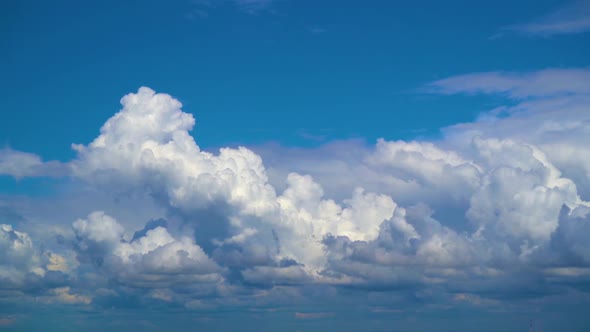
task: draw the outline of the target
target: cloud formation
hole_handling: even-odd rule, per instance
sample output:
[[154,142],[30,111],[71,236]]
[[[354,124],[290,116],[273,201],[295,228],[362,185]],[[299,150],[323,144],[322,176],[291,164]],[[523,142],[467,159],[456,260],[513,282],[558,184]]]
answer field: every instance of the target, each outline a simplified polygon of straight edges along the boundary
[[[588,135],[588,118],[579,108],[587,106],[587,70],[550,70],[527,74],[481,73],[446,79],[430,84],[441,93],[500,93],[519,102],[515,107],[489,113],[477,121],[445,129],[445,139],[435,142],[378,140],[374,147],[344,142],[294,154],[282,147],[273,165],[266,165],[261,155],[246,147],[222,148],[217,154],[201,150],[191,135],[195,120],[174,97],[144,87],[121,98],[122,109],[104,123],[97,137],[87,145],[75,144],[77,157],[63,166],[68,178],[86,188],[115,197],[135,197],[164,211],[141,225],[117,216],[124,205],[105,212],[99,204],[61,230],[57,241],[41,237],[38,244],[30,235],[6,223],[0,227],[0,260],[2,284],[27,296],[41,296],[56,303],[111,307],[123,302],[143,306],[166,303],[200,311],[220,305],[251,305],[253,300],[266,305],[286,300],[303,303],[311,288],[333,293],[346,289],[367,289],[378,292],[395,289],[447,303],[495,306],[509,294],[516,298],[524,285],[538,296],[584,290],[579,285],[589,281],[590,257],[587,242],[590,205],[578,188],[587,188],[590,165],[586,147],[577,154],[566,153],[576,134]],[[43,169],[46,165],[35,155],[12,151],[4,156],[3,165],[22,163]],[[19,168],[3,167],[0,172],[17,177],[38,175],[35,171],[15,172]],[[295,318],[320,318],[324,316],[298,312]],[[557,78],[572,82],[566,86],[553,82]],[[531,126],[523,131],[522,121]]]
[[575,183],[579,191],[588,199],[590,192],[590,166],[589,161],[590,151],[584,142],[590,139],[588,128],[590,121],[590,115],[587,111],[590,100],[590,74],[587,68],[578,69],[549,69],[536,72],[522,73],[499,73],[493,72],[468,74],[449,78],[433,82],[429,86],[434,92],[446,94],[479,94],[504,95],[513,100],[512,105],[499,107],[481,116],[477,122],[457,124],[444,130],[448,140],[458,142],[469,140],[476,136],[485,137],[506,138],[528,143],[536,146],[542,150],[556,167]]

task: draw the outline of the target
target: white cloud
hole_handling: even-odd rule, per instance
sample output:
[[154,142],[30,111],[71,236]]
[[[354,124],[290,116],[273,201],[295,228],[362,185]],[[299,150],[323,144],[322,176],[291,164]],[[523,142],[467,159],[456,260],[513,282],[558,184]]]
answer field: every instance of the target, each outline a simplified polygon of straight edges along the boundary
[[66,166],[59,162],[55,161],[43,162],[41,158],[35,154],[17,151],[6,148],[0,150],[0,175],[9,175],[16,178],[31,177],[45,177],[49,176],[54,177],[62,176],[66,175],[68,171]]
[[[364,192],[360,188],[355,190],[351,199],[344,202],[346,206],[342,206],[331,200],[322,200],[323,189],[309,177],[293,173],[287,177],[287,189],[279,197],[268,181],[265,168],[260,157],[248,149],[241,147],[237,149],[223,148],[217,155],[201,151],[189,133],[195,123],[192,115],[182,112],[180,103],[169,95],[158,94],[147,88],[141,88],[138,93],[125,96],[121,101],[123,109],[105,123],[101,130],[101,135],[87,146],[75,145],[79,158],[71,163],[74,174],[85,180],[102,186],[119,188],[123,185],[140,190],[147,190],[170,208],[190,214],[221,202],[228,205],[222,213],[228,225],[216,225],[226,228],[226,238],[212,239],[222,243],[240,243],[244,246],[263,243],[269,248],[276,248],[276,235],[280,244],[280,253],[274,259],[293,258],[307,266],[310,273],[322,268],[323,254],[321,239],[329,233],[349,236],[353,239],[368,240],[377,236],[379,224],[391,216],[395,204],[389,197]],[[121,237],[122,229],[118,229],[109,222],[104,222],[92,235],[113,240]],[[74,223],[74,227],[81,235],[86,227],[85,220]],[[223,222],[208,219],[205,223]]]
[[352,198],[344,201],[345,206],[341,206],[334,201],[323,199],[323,189],[309,177],[292,173],[287,177],[288,187],[278,199],[280,218],[275,225],[280,241],[281,255],[291,257],[313,269],[320,270],[325,263],[324,258],[324,251],[321,241],[327,234],[346,236],[353,240],[371,240],[377,237],[380,223],[391,218],[396,205],[389,196],[366,193],[358,187],[354,192]]
[[260,157],[245,148],[231,149],[227,148],[221,149],[218,156],[200,150],[189,133],[195,122],[191,114],[182,112],[180,102],[168,95],[158,94],[148,88],[141,88],[137,94],[129,94],[121,100],[124,108],[105,123],[101,130],[101,135],[87,146],[74,145],[80,156],[72,165],[75,174],[87,180],[109,185],[118,185],[122,183],[139,188],[145,188],[166,198],[171,206],[189,210],[203,207],[217,200],[227,201],[231,204],[239,205],[249,212],[260,215],[275,208],[267,203],[275,194],[273,188],[266,184],[266,177]]
[[1,288],[19,288],[24,286],[25,279],[28,273],[33,273],[43,275],[44,271],[40,266],[40,260],[32,241],[28,234],[14,230],[11,225],[1,224],[0,227],[0,280]]
[[370,166],[383,168],[382,173],[399,177],[400,179],[416,181],[420,186],[439,191],[443,191],[457,199],[470,194],[479,184],[482,170],[473,162],[462,158],[456,152],[442,150],[431,143],[423,142],[406,142],[402,141],[390,142],[380,139],[377,143],[374,153],[370,154],[367,159]]
[[575,184],[570,180],[561,177],[561,173],[552,165],[548,162],[544,154],[534,147],[516,143],[508,140],[501,141],[493,139],[483,140],[476,137],[474,141],[474,145],[480,155],[485,158],[491,169],[484,177],[482,186],[473,194],[467,215],[471,220],[487,230],[493,228],[500,236],[513,236],[519,239],[541,240],[547,241],[558,225],[558,215],[562,205],[566,204],[572,206],[583,203],[578,196]]
[[[72,234],[63,236],[63,244],[74,248],[78,262],[71,262],[72,253],[64,252],[39,255],[29,237],[6,226],[1,242],[0,263],[17,272],[22,285],[28,272],[78,274],[48,292],[63,302],[88,303],[122,294],[152,301],[177,302],[192,308],[213,308],[217,302],[242,303],[244,294],[263,296],[299,296],[306,286],[426,289],[430,292],[449,290],[469,294],[454,300],[479,305],[487,301],[478,293],[496,283],[511,287],[510,276],[533,276],[538,280],[556,277],[556,272],[577,271],[590,263],[584,238],[588,237],[587,206],[579,187],[586,188],[590,171],[590,152],[578,138],[589,136],[587,69],[527,73],[480,73],[441,80],[431,84],[442,93],[499,93],[517,101],[517,105],[488,113],[477,121],[446,128],[443,140],[433,142],[380,140],[373,146],[357,142],[336,142],[311,151],[273,147],[280,155],[271,166],[265,165],[261,156],[246,147],[224,148],[217,153],[203,152],[190,134],[195,122],[193,116],[182,111],[180,101],[145,87],[121,99],[122,109],[104,124],[98,137],[87,145],[75,145],[78,156],[67,164],[73,178],[100,193],[142,197],[133,209],[148,204],[151,208],[111,217],[112,213],[94,212],[72,223]],[[150,221],[144,227],[124,217],[143,213]],[[101,289],[91,294],[80,286]],[[124,204],[110,209],[132,209]],[[33,154],[26,157],[41,162]]]
[[[113,246],[117,244],[122,238],[125,229],[112,218],[102,212],[93,212],[88,217],[88,219],[79,219],[73,223],[73,227],[76,234],[80,239],[86,239],[91,243],[104,243]],[[84,249],[88,246],[86,243],[82,243],[83,249]]]
[[[367,193],[361,188],[353,190],[353,196],[340,204],[324,197],[324,190],[313,178],[295,173],[288,174],[285,190],[279,196],[270,184],[261,158],[247,148],[221,149],[218,155],[201,151],[190,135],[195,119],[180,109],[181,104],[169,96],[142,87],[137,94],[130,94],[122,99],[123,109],[103,126],[100,136],[87,146],[75,146],[80,155],[72,164],[77,177],[102,185],[146,189],[170,208],[190,214],[222,202],[225,233],[213,242],[219,246],[218,257],[224,257],[225,246],[237,246],[252,252],[263,249],[259,266],[246,268],[242,273],[245,279],[260,282],[262,277],[273,278],[323,279],[321,272],[331,267],[333,256],[326,256],[324,240],[328,235],[352,241],[355,251],[336,255],[345,260],[365,243],[375,253],[365,252],[367,261],[439,267],[478,264],[483,260],[525,259],[536,249],[548,244],[551,236],[559,226],[558,215],[563,203],[573,207],[586,203],[579,198],[574,183],[563,176],[543,152],[533,145],[506,140],[473,136],[454,143],[458,151],[451,151],[426,142],[379,141],[374,151],[363,155],[359,169],[368,170],[378,177],[398,179],[388,183],[415,183],[417,192],[427,192],[424,203],[434,197],[445,203],[449,194],[458,205],[465,204],[468,224],[434,220],[426,208],[408,220],[405,213],[389,196]],[[483,89],[474,84],[466,91],[503,92],[515,98],[520,98],[587,93],[583,84],[573,84],[567,88],[555,87],[545,82],[560,75],[586,80],[586,72],[564,71],[548,71],[521,76],[509,84],[502,80],[489,82]],[[114,253],[123,261],[151,246],[168,246],[172,238],[165,229],[155,228],[140,240],[118,246]],[[106,222],[93,235],[110,240],[121,239],[123,231]],[[471,76],[434,83],[444,88],[452,85],[450,92],[465,91],[461,82]],[[173,266],[159,265],[153,253],[154,265],[146,265],[141,268],[174,272]],[[270,262],[277,261],[292,259],[303,265],[273,266]],[[385,185],[380,188],[397,196],[405,194]],[[201,227],[214,227],[206,222]]]
[[551,69],[528,73],[478,73],[453,77],[437,81],[431,84],[435,91],[446,94],[463,93],[503,94],[518,102],[514,105],[498,108],[482,115],[478,121],[454,125],[444,130],[446,141],[456,145],[464,145],[464,141],[471,141],[475,136],[510,139],[534,145],[546,154],[549,161],[576,184],[583,197],[590,198],[590,148],[584,143],[590,139],[590,132],[588,128],[590,121],[590,114],[587,110],[590,104],[590,71],[584,69]]
[[159,287],[163,284],[168,285],[200,280],[213,282],[221,280],[219,275],[220,269],[203,251],[193,240],[187,237],[176,239],[169,234],[166,228],[159,227],[149,230],[142,236],[129,241],[124,238],[124,228],[117,221],[101,212],[93,212],[85,219],[76,220],[73,225],[76,236],[78,252],[81,258],[87,257],[102,270],[110,276],[116,278],[122,283],[155,287]]
[[0,224],[0,299],[2,296],[2,291],[11,290],[23,295],[31,292],[35,292],[39,289],[53,293],[56,287],[59,287],[65,283],[67,278],[66,273],[70,272],[68,267],[74,265],[69,260],[58,254],[46,249],[42,249],[39,243],[35,243],[28,234],[14,229],[11,225],[4,224]]

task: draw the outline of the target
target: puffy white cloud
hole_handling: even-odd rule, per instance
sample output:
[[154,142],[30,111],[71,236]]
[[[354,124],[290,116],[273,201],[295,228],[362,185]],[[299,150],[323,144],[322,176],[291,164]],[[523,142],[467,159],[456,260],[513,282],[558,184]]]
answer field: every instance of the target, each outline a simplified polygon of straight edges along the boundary
[[377,143],[375,151],[367,158],[370,165],[384,168],[383,173],[396,176],[401,179],[415,181],[422,187],[444,192],[451,195],[456,199],[465,198],[479,185],[481,169],[474,162],[464,159],[455,152],[441,149],[429,142],[408,142],[400,141],[390,142],[380,139]]
[[124,228],[115,220],[102,212],[93,212],[85,219],[79,219],[73,223],[73,228],[76,235],[76,243],[80,258],[89,257],[93,259],[89,262],[94,264],[108,276],[117,278],[120,282],[132,285],[142,285],[149,287],[158,287],[199,280],[213,282],[221,280],[220,269],[191,238],[184,236],[178,239],[173,238],[163,226],[148,230],[145,234],[130,241],[126,240],[124,234]]
[[274,225],[279,238],[281,255],[293,258],[317,271],[322,268],[325,263],[324,250],[321,241],[326,235],[339,235],[346,236],[354,240],[371,240],[377,237],[381,223],[391,218],[396,205],[390,197],[371,193],[365,193],[363,189],[357,188],[354,192],[352,198],[344,201],[345,206],[341,206],[332,200],[323,199],[323,189],[309,176],[303,176],[293,173],[288,176],[288,187],[278,199],[280,207],[280,217]]
[[397,208],[392,219],[382,224],[378,238],[372,241],[353,241],[344,236],[327,238],[324,242],[328,249],[327,253],[330,260],[330,267],[335,271],[354,277],[350,282],[370,285],[374,283],[385,285],[427,283],[429,279],[425,275],[427,269],[439,269],[460,268],[484,264],[490,260],[491,253],[484,251],[478,239],[467,234],[461,234],[443,225],[438,221],[432,218],[432,211],[426,205],[417,205],[408,209]]
[[[90,214],[87,219],[78,219],[73,224],[73,228],[78,238],[86,240],[89,243],[93,243],[111,245],[115,246],[121,239],[124,233],[124,228],[111,217],[99,211]],[[84,250],[89,245],[83,242],[82,245]]]
[[[559,225],[558,215],[563,203],[572,207],[585,204],[579,197],[574,182],[563,176],[541,149],[531,144],[472,135],[451,141],[456,151],[428,142],[378,141],[374,150],[357,154],[357,165],[348,170],[353,178],[370,174],[386,183],[376,188],[408,202],[433,204],[439,208],[451,200],[453,209],[462,207],[469,225],[453,220],[437,221],[426,204],[411,209],[410,217],[388,196],[351,188],[353,196],[340,202],[324,198],[324,189],[311,176],[288,173],[285,189],[279,195],[270,184],[261,158],[247,148],[221,149],[218,155],[201,151],[189,133],[195,123],[192,116],[181,111],[181,103],[167,95],[142,87],[137,94],[130,94],[122,99],[123,109],[103,125],[100,136],[87,146],[75,146],[80,156],[72,163],[76,176],[105,186],[122,185],[148,191],[166,205],[187,215],[206,209],[221,209],[222,219],[206,220],[195,230],[216,227],[226,228],[214,242],[216,261],[242,267],[243,278],[261,284],[262,278],[306,281],[325,279],[326,272],[335,266],[335,259],[356,260],[363,263],[444,268],[524,259],[547,244]],[[103,239],[104,245],[116,243],[112,253],[123,262],[131,262],[133,257],[142,257],[142,269],[173,271],[181,264],[181,258],[157,265],[158,257],[166,257],[165,250],[148,254],[149,248],[183,246],[163,228],[152,229],[139,239],[119,245],[124,229],[115,227],[108,219],[92,235]],[[508,92],[515,97],[564,94],[569,91],[546,84],[546,77],[579,75],[583,80],[585,73],[547,71],[526,77],[499,77],[483,86],[471,85],[473,91]],[[448,93],[466,90],[460,83],[466,79],[460,78],[434,83]],[[342,251],[331,241],[326,253],[326,237],[345,240],[349,249]],[[76,222],[74,227],[80,235],[85,223]],[[291,259],[298,263],[281,266],[280,261]],[[582,83],[575,93],[585,93]],[[211,223],[226,223],[214,227]]]
[[[401,183],[415,183],[414,192],[400,191],[390,181],[379,189],[402,201],[432,205],[444,211],[424,212],[425,216],[438,212],[439,221],[429,217],[414,217],[410,223],[405,218],[405,209],[396,207],[393,219],[390,214],[375,224],[381,226],[378,245],[369,245],[371,260],[388,264],[392,262],[438,266],[452,266],[496,261],[511,262],[518,257],[525,259],[535,250],[547,245],[551,236],[559,226],[558,215],[563,204],[573,207],[588,204],[580,198],[575,183],[563,175],[540,148],[514,140],[487,138],[473,136],[453,143],[454,151],[429,142],[378,141],[374,151],[370,151],[363,156],[364,169],[370,169],[376,174],[381,174],[384,179],[394,177]],[[332,231],[333,236],[350,236],[349,240],[371,242],[375,237],[358,237],[342,231]],[[302,195],[309,197],[321,197],[322,192],[316,189]],[[347,175],[351,177],[362,177],[356,171],[363,168],[356,166]],[[300,188],[310,187],[303,183],[296,184]]]
[[66,303],[72,303],[65,300],[69,294],[58,289],[67,283],[70,261],[60,255],[48,250],[43,250],[38,243],[34,243],[30,236],[26,233],[15,230],[11,225],[0,224],[0,298],[4,297],[1,291],[11,291],[20,296],[27,295],[39,295],[50,296],[46,299],[50,302],[55,300]]
[[14,230],[11,225],[2,224],[0,227],[0,243],[2,250],[0,250],[0,262],[8,262],[22,264],[26,265],[30,263],[33,258],[34,251],[31,239],[27,234]]
[[488,227],[503,228],[502,233],[516,235],[522,239],[528,239],[528,244],[523,246],[523,251],[532,250],[535,241],[546,240],[557,230],[559,222],[557,217],[563,203],[574,209],[576,205],[588,205],[581,198],[588,199],[590,192],[590,151],[584,142],[590,139],[588,128],[590,118],[587,109],[590,104],[588,85],[590,77],[587,69],[553,69],[525,74],[514,73],[500,74],[482,73],[456,77],[435,82],[445,93],[507,93],[511,98],[525,99],[514,106],[497,109],[475,122],[452,126],[446,130],[447,139],[457,146],[467,141],[475,141],[477,153],[496,170],[486,175],[487,185],[472,198],[472,205],[468,214],[481,221],[493,221]]
[[477,73],[453,77],[432,83],[435,91],[447,94],[465,93],[502,94],[517,101],[510,106],[500,107],[481,116],[477,121],[457,124],[445,129],[445,140],[454,145],[462,145],[476,137],[507,139],[523,142],[536,146],[547,155],[548,160],[575,182],[583,197],[590,198],[590,148],[584,143],[590,139],[589,123],[590,114],[587,110],[590,103],[590,72],[586,67],[577,69],[549,69],[536,72],[522,73]]
[[[536,251],[536,258],[547,262],[551,256],[565,249],[555,244],[555,237],[563,232],[563,228],[568,219],[558,216],[563,205],[578,211],[588,205],[587,199],[590,192],[590,161],[587,144],[582,143],[590,139],[589,124],[590,118],[587,109],[590,104],[588,85],[590,78],[587,69],[550,69],[531,73],[479,73],[449,78],[432,83],[444,93],[501,93],[519,101],[514,106],[497,108],[474,122],[455,125],[445,130],[446,140],[454,146],[465,146],[467,142],[473,142],[474,159],[489,166],[483,180],[483,185],[471,198],[467,216],[482,228],[488,237],[505,236],[511,237],[513,246],[520,245],[520,258],[526,258]],[[550,264],[559,264],[557,260]]]
[[[492,74],[475,80],[473,85],[465,85],[473,76],[435,82],[443,93],[502,93],[522,101],[513,109],[497,110],[475,122],[448,128],[442,141],[433,142],[378,140],[374,147],[354,142],[340,142],[309,152],[287,153],[268,169],[259,155],[247,148],[223,148],[217,153],[203,152],[189,134],[196,122],[173,97],[144,88],[121,99],[122,109],[105,123],[98,137],[87,145],[74,145],[79,156],[66,165],[75,179],[103,192],[142,196],[140,207],[149,195],[159,207],[144,228],[113,213],[95,212],[72,223],[73,235],[63,237],[63,245],[73,245],[78,262],[71,262],[71,255],[61,252],[39,256],[29,237],[6,226],[0,234],[0,263],[9,271],[18,271],[21,285],[27,273],[78,273],[78,280],[51,287],[51,293],[59,302],[92,303],[124,294],[148,301],[178,302],[193,308],[209,308],[219,298],[236,303],[241,295],[255,293],[250,289],[273,289],[319,285],[328,287],[343,285],[376,289],[404,288],[414,290],[461,292],[469,295],[456,297],[454,302],[487,303],[480,293],[500,282],[508,292],[518,286],[510,275],[567,284],[566,274],[577,274],[590,264],[585,238],[589,234],[587,206],[577,186],[590,174],[590,162],[582,143],[574,143],[574,135],[588,136],[588,118],[584,112],[586,72],[548,71],[529,75]],[[576,78],[580,84],[554,86],[547,82],[549,77]],[[574,106],[560,102],[568,94],[574,94]],[[101,289],[93,294],[81,290],[82,286]],[[569,105],[562,114],[556,110]],[[578,144],[581,152],[571,151]],[[534,125],[525,131],[524,124]]]
[[39,257],[28,234],[14,230],[11,225],[1,224],[0,227],[0,278],[2,286],[0,288],[19,288],[24,286],[25,278],[28,273],[34,273],[40,275],[44,275],[44,270],[40,267],[41,262]]
[[[188,215],[211,207],[220,202],[225,208],[220,212],[229,224],[217,226],[226,228],[226,238],[214,239],[221,244],[235,243],[247,247],[264,242],[268,248],[274,248],[280,241],[280,252],[274,259],[293,258],[307,266],[312,272],[322,268],[323,260],[322,238],[328,234],[337,234],[365,240],[377,237],[379,225],[390,217],[396,204],[387,196],[363,192],[360,188],[355,190],[351,199],[344,201],[344,207],[331,200],[323,200],[323,189],[309,177],[293,173],[287,177],[287,189],[279,197],[269,183],[261,157],[243,147],[236,149],[224,148],[216,155],[200,150],[189,133],[195,123],[192,115],[182,112],[180,102],[165,94],[156,94],[152,89],[142,88],[135,94],[129,94],[121,100],[123,109],[104,124],[100,136],[87,146],[76,145],[79,156],[71,165],[77,177],[106,187],[123,185],[140,190],[147,190],[172,209],[177,209]],[[74,226],[78,236],[106,245],[121,238],[123,230],[107,218],[103,222],[77,221]],[[204,227],[216,227],[207,224],[224,221],[204,220]],[[90,215],[89,220],[104,218],[96,215]]]
[[166,94],[157,94],[149,88],[140,88],[137,94],[129,94],[121,100],[123,109],[105,123],[101,130],[101,134],[89,146],[73,145],[79,155],[78,159],[71,164],[75,174],[87,180],[116,185],[123,183],[140,188],[146,188],[155,194],[164,196],[171,206],[189,210],[204,207],[216,200],[222,200],[239,206],[248,213],[261,214],[275,207],[266,202],[275,195],[273,188],[266,184],[266,177],[260,157],[245,148],[231,149],[223,148],[217,156],[207,152],[201,151],[189,133],[195,122],[191,114],[182,112],[180,102]]
[[483,140],[476,137],[474,144],[476,150],[489,166],[489,170],[484,177],[482,185],[471,198],[471,204],[466,216],[481,227],[494,229],[499,236],[512,236],[521,240],[542,241],[547,241],[558,226],[558,217],[559,211],[564,204],[572,206],[583,203],[577,194],[576,185],[570,180],[562,177],[558,169],[548,162],[544,154],[535,147],[517,143],[507,140],[502,141],[494,139]]
[[446,196],[452,196],[453,189],[459,188],[460,200],[467,200],[466,216],[472,227],[465,228],[450,220],[436,220],[428,206],[421,204],[406,209],[397,207],[393,217],[381,224],[379,238],[366,241],[335,236],[323,242],[327,245],[330,266],[333,270],[353,277],[350,282],[362,284],[405,284],[410,280],[426,284],[452,280],[459,276],[472,275],[477,278],[503,275],[508,266],[518,269],[529,264],[555,265],[565,263],[562,257],[555,259],[547,253],[552,251],[563,252],[555,243],[555,235],[562,233],[563,221],[558,217],[563,205],[580,210],[589,205],[578,196],[575,183],[571,179],[565,178],[540,149],[532,145],[510,140],[475,137],[457,148],[468,157],[462,157],[457,153],[439,148],[429,143],[379,141],[376,150],[366,158],[371,167],[384,167],[404,180],[417,181],[421,186],[445,188]]

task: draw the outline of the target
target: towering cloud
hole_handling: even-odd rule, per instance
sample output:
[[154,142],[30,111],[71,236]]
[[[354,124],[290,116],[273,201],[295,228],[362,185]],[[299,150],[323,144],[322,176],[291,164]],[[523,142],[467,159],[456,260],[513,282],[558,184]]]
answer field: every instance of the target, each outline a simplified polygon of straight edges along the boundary
[[[267,251],[276,253],[268,257],[272,260],[293,259],[310,268],[309,273],[316,273],[321,269],[323,252],[321,239],[328,234],[340,234],[363,240],[375,238],[380,224],[391,217],[395,204],[389,197],[363,192],[362,188],[354,191],[353,198],[344,202],[349,207],[344,207],[331,200],[324,200],[322,188],[309,177],[292,173],[287,179],[287,189],[279,197],[268,181],[264,166],[260,157],[246,148],[224,148],[216,155],[200,150],[189,133],[195,122],[192,115],[182,112],[180,103],[169,95],[159,94],[148,88],[141,88],[137,94],[129,94],[121,100],[123,109],[104,124],[100,136],[87,146],[74,145],[80,156],[72,163],[73,175],[109,189],[146,190],[168,208],[187,216],[216,208],[216,220],[200,220],[201,228],[220,227],[222,238],[209,239],[221,247],[227,244],[246,246],[265,244]],[[74,224],[79,236],[85,234],[87,228],[95,230],[87,236],[118,238],[122,229],[106,217],[95,223],[78,222]]]

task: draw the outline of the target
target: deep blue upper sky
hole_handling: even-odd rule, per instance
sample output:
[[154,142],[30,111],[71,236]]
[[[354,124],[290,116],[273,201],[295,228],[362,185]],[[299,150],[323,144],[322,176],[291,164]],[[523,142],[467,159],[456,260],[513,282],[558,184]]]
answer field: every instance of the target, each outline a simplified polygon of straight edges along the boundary
[[144,85],[173,95],[183,102],[185,111],[195,114],[197,124],[194,134],[202,147],[243,144],[250,145],[272,140],[291,146],[317,145],[322,139],[363,138],[371,142],[380,137],[391,139],[435,136],[441,127],[474,119],[478,113],[495,107],[495,100],[479,98],[470,99],[419,95],[416,91],[428,82],[449,76],[472,72],[499,70],[536,70],[552,67],[575,67],[587,65],[590,48],[583,47],[584,33],[554,37],[534,37],[508,33],[497,38],[503,28],[539,17],[560,6],[561,1],[374,1],[361,5],[356,1],[276,1],[256,7],[221,1],[60,1],[8,1],[1,5],[0,104],[0,143],[21,150],[35,152],[47,159],[66,159],[72,156],[70,143],[87,143],[95,136],[101,123],[120,108],[119,97]]

